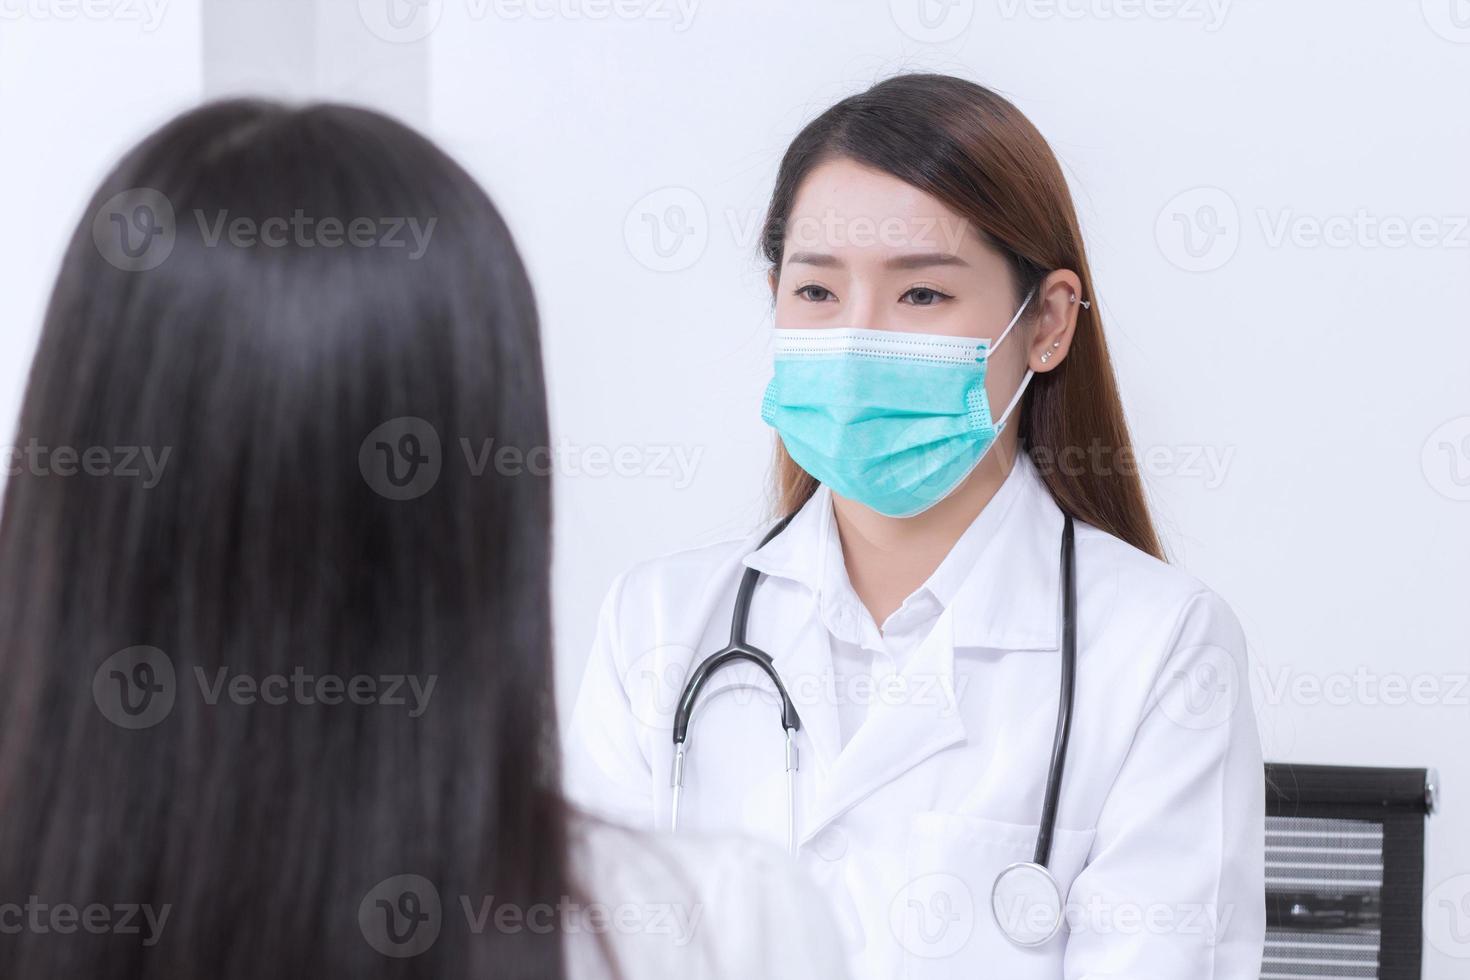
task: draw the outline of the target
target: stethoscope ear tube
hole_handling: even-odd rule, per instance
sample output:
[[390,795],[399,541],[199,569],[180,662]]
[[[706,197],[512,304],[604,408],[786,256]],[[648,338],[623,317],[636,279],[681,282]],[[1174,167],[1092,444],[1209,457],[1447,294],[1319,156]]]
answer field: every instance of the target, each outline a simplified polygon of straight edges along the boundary
[[[771,680],[780,700],[781,720],[785,735],[785,767],[787,774],[788,817],[787,824],[788,851],[795,854],[795,778],[799,764],[795,735],[801,726],[800,718],[770,655],[748,644],[745,635],[753,594],[762,574],[757,568],[747,568],[744,572],[737,592],[732,620],[730,641],[726,648],[705,659],[688,678],[681,693],[672,722],[672,737],[675,751],[671,775],[671,831],[677,831],[689,725],[700,694],[711,676],[730,663],[744,661],[753,664]],[[758,547],[762,547],[783,531],[795,515],[795,511],[780,520],[766,533]]]
[[770,679],[780,700],[781,719],[783,727],[789,730],[799,730],[801,726],[799,716],[784,684],[775,668],[771,657],[763,651],[749,646],[727,647],[703,661],[688,679],[681,694],[674,716],[672,735],[675,746],[682,746],[687,740],[689,726],[697,700],[708,680],[723,667],[736,661],[743,661],[753,664]]
[[[769,655],[746,642],[746,626],[755,589],[762,574],[757,568],[746,568],[737,591],[731,624],[730,641],[726,648],[706,658],[686,681],[673,718],[672,738],[676,746],[681,746],[687,739],[688,728],[696,701],[708,679],[726,664],[739,659],[753,663],[771,678],[781,700],[782,726],[788,730],[800,730],[800,720],[787,691],[777,672]],[[763,547],[783,531],[795,516],[795,511],[780,520],[765,534],[757,548]]]

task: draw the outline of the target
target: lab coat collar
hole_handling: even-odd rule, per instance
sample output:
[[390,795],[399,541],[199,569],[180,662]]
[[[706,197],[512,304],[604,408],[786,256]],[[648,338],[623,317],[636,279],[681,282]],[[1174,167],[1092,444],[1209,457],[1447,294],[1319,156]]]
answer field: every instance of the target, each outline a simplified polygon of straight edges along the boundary
[[[952,624],[954,646],[1046,651],[1059,649],[1059,554],[1063,515],[1026,453],[1020,453],[996,494],[971,524],[946,559],[923,586],[952,614],[940,620]],[[807,587],[820,601],[829,561],[841,562],[841,554],[828,555],[829,542],[834,541],[831,492],[822,485],[798,512],[784,532],[745,558],[745,564],[770,576],[790,579]]]
[[1055,652],[1060,646],[1060,555],[1063,515],[1027,454],[1019,453],[1005,482],[966,533],[982,529],[982,541],[973,564],[957,586],[946,606],[953,606],[955,646]]

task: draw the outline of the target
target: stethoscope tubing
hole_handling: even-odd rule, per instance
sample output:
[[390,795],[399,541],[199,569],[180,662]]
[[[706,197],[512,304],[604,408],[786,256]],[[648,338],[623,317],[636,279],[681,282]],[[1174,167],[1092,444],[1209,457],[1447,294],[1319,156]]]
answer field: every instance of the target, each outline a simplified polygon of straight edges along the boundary
[[1060,792],[1069,742],[1075,695],[1076,649],[1076,599],[1075,532],[1072,517],[1067,515],[1064,522],[1061,547],[1062,639],[1059,698],[1056,729],[1033,859],[1033,863],[1044,868],[1048,867],[1059,805]]
[[[763,573],[753,568],[746,568],[737,591],[728,646],[704,659],[689,677],[681,693],[673,721],[672,735],[675,751],[672,769],[671,830],[677,831],[690,724],[699,695],[713,675],[732,662],[750,662],[770,678],[780,698],[785,744],[787,784],[787,851],[796,854],[796,776],[800,766],[795,736],[801,726],[800,718],[770,655],[748,643],[746,633],[754,591]],[[1074,520],[1066,513],[1062,530],[1060,564],[1062,640],[1057,720],[1033,860],[1003,870],[996,883],[998,887],[1002,879],[1014,870],[1028,867],[1044,876],[1060,904],[1060,890],[1049,864],[1069,743],[1076,688],[1076,617],[1077,593]],[[1051,938],[1060,926],[1060,907],[1054,929],[1044,935],[1032,938],[1014,936],[1001,925],[1010,940],[1022,946],[1035,946]],[[775,524],[760,541],[761,548],[784,530],[795,515],[794,511]]]

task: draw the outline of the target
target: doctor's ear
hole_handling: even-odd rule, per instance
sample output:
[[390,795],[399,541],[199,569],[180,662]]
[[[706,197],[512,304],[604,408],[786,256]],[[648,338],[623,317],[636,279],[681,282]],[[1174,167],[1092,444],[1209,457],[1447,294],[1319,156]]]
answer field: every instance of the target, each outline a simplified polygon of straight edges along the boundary
[[779,268],[774,266],[768,271],[768,282],[773,298],[776,296],[779,283]]
[[1092,300],[1081,295],[1081,285],[1079,277],[1069,270],[1058,270],[1048,275],[1038,289],[1038,317],[1028,353],[1028,366],[1040,374],[1053,369],[1065,359],[1075,332],[1077,317],[1080,310],[1090,308]]

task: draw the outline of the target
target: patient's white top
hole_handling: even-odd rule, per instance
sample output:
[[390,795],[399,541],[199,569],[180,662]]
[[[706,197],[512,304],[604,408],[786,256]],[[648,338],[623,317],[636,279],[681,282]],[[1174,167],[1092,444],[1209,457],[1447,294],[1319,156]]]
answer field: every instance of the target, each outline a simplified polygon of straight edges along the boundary
[[824,897],[785,854],[767,844],[735,836],[656,836],[580,815],[572,821],[572,871],[583,892],[580,926],[567,926],[568,975],[575,980],[591,980],[677,977],[684,980],[808,980],[846,977],[844,953]]

